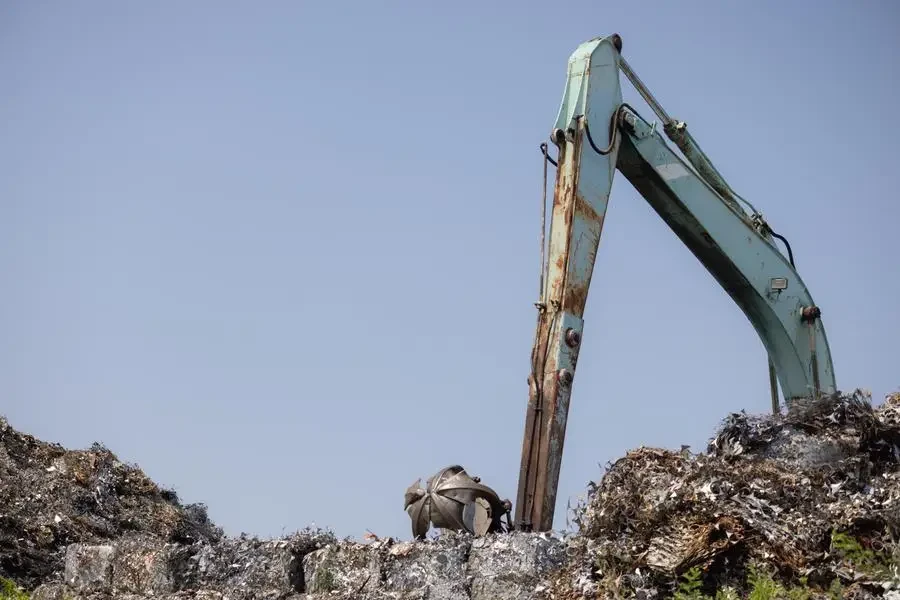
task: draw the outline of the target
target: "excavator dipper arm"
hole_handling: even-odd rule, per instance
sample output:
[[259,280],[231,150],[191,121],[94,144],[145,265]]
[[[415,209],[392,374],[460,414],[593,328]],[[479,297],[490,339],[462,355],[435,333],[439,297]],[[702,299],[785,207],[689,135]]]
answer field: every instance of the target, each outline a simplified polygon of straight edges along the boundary
[[[755,208],[750,215],[741,208],[742,199],[724,181],[681,122],[670,119],[623,59],[618,34],[585,42],[570,56],[566,88],[551,139],[558,149],[557,168],[546,261],[542,260],[542,285],[534,347],[515,518],[517,529],[545,531],[551,529],[571,392],[583,333],[583,316],[615,170],[619,169],[746,315],[761,340],[786,401],[836,392],[830,352],[818,308],[792,263],[777,248],[772,230]],[[662,121],[662,131],[622,101],[619,72],[624,72]],[[664,142],[663,133],[677,145],[687,159],[683,160]]]

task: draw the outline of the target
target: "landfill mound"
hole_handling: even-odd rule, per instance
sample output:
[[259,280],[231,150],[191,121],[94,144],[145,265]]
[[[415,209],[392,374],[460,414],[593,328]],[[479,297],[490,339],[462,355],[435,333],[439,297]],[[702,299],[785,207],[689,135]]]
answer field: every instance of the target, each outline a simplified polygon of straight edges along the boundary
[[73,452],[17,432],[0,418],[0,574],[28,591],[32,600],[96,600],[110,598],[173,600],[317,599],[471,600],[617,598],[735,599],[900,598],[900,393],[874,408],[862,392],[795,405],[783,416],[728,415],[703,453],[641,447],[613,463],[572,514],[577,531],[547,534],[514,532],[479,537],[444,531],[433,540],[405,541],[376,537],[362,543],[310,528],[282,538],[227,537],[208,520],[203,505],[181,506],[175,495],[154,485],[138,468],[121,463],[103,446]]
[[183,543],[221,538],[223,532],[207,518],[206,506],[200,504],[181,506],[176,493],[160,488],[137,467],[123,463],[109,450],[97,443],[87,450],[68,450],[59,445],[42,441],[13,429],[4,417],[0,417],[0,575],[30,589],[62,570],[66,546],[79,542],[94,543],[130,537],[143,537]]
[[739,413],[729,415],[703,454],[648,448],[635,449],[610,466],[602,480],[572,512],[579,528],[578,557],[555,583],[574,594],[635,593],[642,597],[670,597],[686,585],[698,593],[748,592],[748,583],[766,577],[771,585],[797,592],[851,590],[855,597],[875,597],[900,587],[900,394],[889,396],[881,406],[873,407],[866,394],[859,392],[812,402],[795,403],[786,415],[755,416]]

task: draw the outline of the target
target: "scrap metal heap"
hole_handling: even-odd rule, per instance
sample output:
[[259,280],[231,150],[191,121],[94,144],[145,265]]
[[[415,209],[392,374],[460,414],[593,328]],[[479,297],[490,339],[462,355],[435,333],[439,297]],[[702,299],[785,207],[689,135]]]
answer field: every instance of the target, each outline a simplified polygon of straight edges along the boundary
[[[571,511],[570,518],[578,533],[561,535],[567,558],[543,585],[556,599],[616,597],[668,598],[694,568],[699,586],[710,598],[726,588],[746,596],[753,573],[771,576],[772,582],[799,598],[900,598],[900,393],[889,396],[877,407],[863,391],[794,402],[784,414],[750,415],[743,412],[728,415],[703,452],[642,447],[629,452],[609,466],[599,483],[589,485],[588,494]],[[441,492],[462,488],[467,496],[432,520],[434,527],[481,536],[503,532],[511,527],[472,526],[473,520],[443,515],[461,515],[480,493],[501,511],[509,510],[494,492],[456,466],[443,470],[430,479],[427,493],[414,484],[407,492],[406,506],[414,517],[417,538],[427,530],[423,507],[428,497],[436,504],[447,501]]]
[[751,564],[774,575],[786,587],[804,585],[822,592],[843,588],[843,597],[866,598],[887,596],[900,598],[900,394],[893,394],[875,408],[863,392],[856,393],[794,404],[785,415],[750,416],[742,412],[729,415],[703,453],[639,447],[610,465],[601,481],[573,511],[572,518],[579,529],[566,573],[557,576],[557,588],[588,595],[614,586],[620,591],[643,592],[648,599],[662,590],[670,591],[695,567],[707,594],[713,595],[726,585],[740,586],[746,583]]
[[223,530],[208,518],[206,506],[202,504],[182,504],[176,492],[164,488],[153,481],[138,467],[121,461],[112,451],[100,444],[81,450],[69,450],[56,443],[48,443],[14,429],[0,415],[0,577],[10,578],[29,588],[63,568],[66,545],[82,542],[100,544],[127,535],[173,543],[216,542],[224,536]]
[[[463,518],[464,531],[444,531],[435,540],[402,541],[383,536],[361,542],[313,529],[275,539],[224,536],[200,511],[183,507],[137,468],[121,463],[107,449],[67,450],[14,430],[0,416],[0,574],[31,591],[33,600],[120,598],[147,600],[286,598],[412,598],[426,589],[431,597],[464,600],[613,598],[670,598],[691,568],[699,568],[701,589],[710,599],[730,585],[747,598],[746,580],[751,564],[772,573],[785,588],[800,584],[802,576],[816,593],[778,596],[797,598],[900,598],[900,393],[873,408],[860,393],[792,406],[785,415],[754,417],[741,413],[730,415],[702,453],[639,447],[614,463],[571,516],[580,531],[556,534],[498,531],[479,536],[478,531],[509,528],[484,517]],[[467,502],[485,501],[501,513],[509,506],[456,465],[431,480],[431,503],[460,482]],[[411,487],[407,509],[424,499],[429,491]],[[824,594],[841,586],[844,593]]]

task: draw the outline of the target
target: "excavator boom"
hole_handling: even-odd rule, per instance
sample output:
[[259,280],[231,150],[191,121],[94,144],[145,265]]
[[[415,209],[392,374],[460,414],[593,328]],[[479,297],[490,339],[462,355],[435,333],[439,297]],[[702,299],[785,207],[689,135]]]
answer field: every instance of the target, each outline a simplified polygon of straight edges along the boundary
[[[623,58],[621,37],[616,35],[585,41],[570,57],[564,95],[550,141],[559,149],[556,162],[544,151],[546,160],[557,167],[545,261],[542,241],[541,286],[535,339],[514,523],[518,529],[545,531],[552,527],[570,398],[583,334],[585,307],[615,171],[619,170],[696,257],[748,318],[768,353],[773,380],[777,379],[786,402],[836,392],[832,361],[819,310],[793,264],[792,254],[785,258],[774,241],[777,236],[758,212],[729,187],[682,123],[670,118]],[[623,102],[619,74],[624,73],[662,122],[660,128]],[[663,134],[680,149],[685,160],[667,145]]]

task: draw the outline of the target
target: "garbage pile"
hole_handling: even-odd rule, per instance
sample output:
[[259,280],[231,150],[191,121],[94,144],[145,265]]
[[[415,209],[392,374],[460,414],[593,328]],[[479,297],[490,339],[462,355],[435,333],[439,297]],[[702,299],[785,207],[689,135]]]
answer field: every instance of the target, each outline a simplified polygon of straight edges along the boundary
[[648,448],[635,449],[610,466],[600,484],[590,489],[586,500],[575,508],[573,518],[579,529],[577,557],[556,582],[561,597],[592,597],[600,593],[670,598],[687,580],[711,597],[722,589],[746,593],[748,578],[764,575],[785,588],[801,586],[805,590],[851,590],[859,597],[879,597],[887,593],[899,598],[900,578],[900,393],[889,397],[875,409],[866,394],[858,392],[814,402],[794,404],[786,415],[753,417],[743,413],[729,415],[703,454]]
[[95,543],[128,537],[157,539],[185,543],[222,538],[222,531],[209,521],[204,504],[182,506],[174,492],[162,489],[136,467],[121,462],[111,451],[96,443],[88,450],[67,450],[57,444],[47,443],[13,429],[4,418],[0,417],[0,575],[28,589],[62,571],[66,546],[80,542]]
[[900,393],[874,408],[865,394],[858,393],[807,403],[795,403],[784,416],[728,415],[703,453],[641,447],[612,464],[572,515],[577,531],[550,534],[511,532],[472,536],[443,531],[436,539],[402,541],[378,538],[362,543],[310,529],[279,539],[229,538],[210,522],[202,505],[181,506],[175,494],[160,488],[136,467],[124,464],[102,445],[74,452],[15,431],[0,417],[0,574],[30,592],[32,600],[91,600],[110,597],[167,600],[321,599],[570,600],[585,598],[691,599],[784,598],[884,598],[900,600]]

